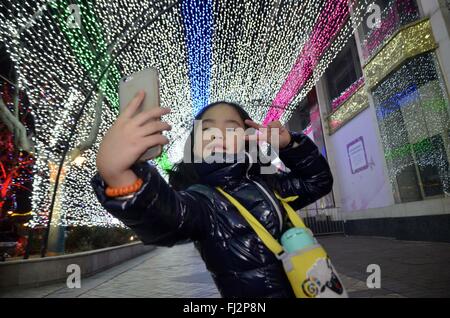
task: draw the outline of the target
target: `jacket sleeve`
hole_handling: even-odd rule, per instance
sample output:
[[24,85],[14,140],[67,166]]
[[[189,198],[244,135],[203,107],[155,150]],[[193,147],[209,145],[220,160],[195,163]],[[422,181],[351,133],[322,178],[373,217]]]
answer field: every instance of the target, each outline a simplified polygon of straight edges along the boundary
[[294,132],[290,132],[294,144],[279,150],[279,156],[281,160],[291,171],[287,173],[283,172],[277,175],[280,195],[284,197],[298,195],[298,199],[292,202],[291,205],[296,210],[300,209],[314,202],[327,194],[332,190],[333,178],[330,168],[327,161],[319,151],[315,143],[307,136],[301,132]]
[[106,184],[97,171],[90,182],[98,199],[102,206],[110,213],[121,221],[135,232],[144,244],[150,244],[162,246],[170,246],[187,241],[196,241],[201,240],[207,231],[210,207],[208,201],[202,198],[202,194],[192,191],[174,191],[161,176],[155,167],[146,162],[135,163],[131,168],[135,174],[143,180],[143,184],[140,190],[127,200],[111,198],[105,195]]

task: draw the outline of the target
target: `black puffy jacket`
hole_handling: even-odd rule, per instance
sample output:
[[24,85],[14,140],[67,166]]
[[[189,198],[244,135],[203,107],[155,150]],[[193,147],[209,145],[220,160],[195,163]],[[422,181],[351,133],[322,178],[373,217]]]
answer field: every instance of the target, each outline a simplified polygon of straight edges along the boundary
[[[144,182],[142,187],[132,198],[125,200],[114,199],[105,196],[105,184],[98,173],[92,178],[92,185],[101,204],[112,214],[133,230],[145,244],[152,244],[160,246],[172,246],[178,243],[189,241],[194,242],[223,297],[294,297],[293,293],[282,266],[272,252],[268,250],[237,210],[214,186],[219,185],[242,204],[278,239],[286,228],[286,214],[273,193],[260,175],[247,165],[232,164],[211,173],[208,184],[196,184],[183,191],[174,191],[159,174],[155,167],[145,162],[133,164],[132,169]],[[316,145],[305,134],[290,132],[296,145],[280,150],[279,157],[291,171],[276,174],[277,190],[282,197],[298,195],[298,199],[290,204],[295,210],[308,205],[331,191],[333,180],[327,160],[319,153]]]

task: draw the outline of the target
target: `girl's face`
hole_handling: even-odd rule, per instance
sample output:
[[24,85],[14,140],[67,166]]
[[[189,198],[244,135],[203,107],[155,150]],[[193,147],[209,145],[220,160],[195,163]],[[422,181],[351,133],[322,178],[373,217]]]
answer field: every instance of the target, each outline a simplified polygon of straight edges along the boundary
[[240,152],[244,149],[245,143],[244,131],[245,127],[244,122],[235,108],[226,104],[219,104],[205,111],[201,119],[201,125],[196,125],[194,133],[194,156],[205,158],[210,155],[218,152],[231,154]]

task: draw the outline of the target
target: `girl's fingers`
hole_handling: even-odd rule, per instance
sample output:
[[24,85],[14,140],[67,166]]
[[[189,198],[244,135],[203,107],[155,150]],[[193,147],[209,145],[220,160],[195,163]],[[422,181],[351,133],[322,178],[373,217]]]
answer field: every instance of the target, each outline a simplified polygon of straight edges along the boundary
[[153,119],[154,120],[159,120],[161,116],[169,113],[171,109],[167,108],[163,108],[159,107],[158,108],[154,108],[150,110],[142,112],[135,116],[132,120],[135,125],[140,126],[144,125],[144,124]]
[[245,135],[245,140],[252,141],[267,141],[267,136],[266,136],[262,134],[259,135],[257,134],[253,135]]
[[139,127],[139,136],[140,136],[144,137],[150,135],[167,130],[171,130],[172,126],[166,122],[158,121],[157,122],[153,122],[143,126]]
[[[262,141],[270,143],[274,142],[276,145],[279,141],[279,136],[285,129],[281,122],[277,120],[278,121],[273,121],[267,124],[267,127],[262,126],[262,125],[255,122],[247,119],[244,123],[253,128],[257,129],[256,134],[249,135],[245,135],[245,140],[252,141]],[[278,129],[278,134],[273,136],[276,140],[272,140],[272,129]]]
[[247,124],[247,125],[256,129],[264,128],[263,127],[263,126],[251,120],[247,119],[245,120],[245,124]]
[[281,128],[282,126],[281,122],[278,119],[277,121],[273,121],[269,123],[268,124],[267,126],[271,128]]
[[270,136],[270,128],[272,127],[265,127],[251,120],[246,119],[245,122],[247,125],[255,129],[256,129],[255,135],[261,136],[259,138],[259,139],[264,140],[268,140]]
[[165,136],[161,134],[152,134],[154,135],[147,136],[143,138],[142,143],[143,146],[148,149],[149,148],[160,145],[162,146],[169,143],[169,139]]
[[145,92],[143,91],[139,91],[130,102],[126,107],[122,115],[127,118],[132,118],[133,116],[136,112],[144,99],[145,95]]

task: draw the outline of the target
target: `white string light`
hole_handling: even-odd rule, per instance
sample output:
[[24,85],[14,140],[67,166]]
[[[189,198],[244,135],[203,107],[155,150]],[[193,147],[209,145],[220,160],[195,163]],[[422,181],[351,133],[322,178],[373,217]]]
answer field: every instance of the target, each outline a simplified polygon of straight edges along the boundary
[[[195,15],[186,20],[186,12],[195,12],[195,1],[181,1],[158,18],[159,13],[172,5],[175,1],[142,2],[137,0],[99,1],[84,1],[79,4],[81,12],[81,30],[71,29],[66,25],[69,1],[7,1],[0,14],[1,21],[0,36],[14,64],[19,86],[27,92],[35,122],[36,134],[33,139],[37,150],[34,175],[32,204],[34,216],[30,226],[46,225],[52,191],[49,164],[58,164],[65,144],[69,143],[69,151],[88,137],[94,121],[97,91],[87,100],[85,110],[77,125],[74,137],[68,141],[69,131],[80,108],[112,56],[119,54],[100,86],[105,96],[98,137],[91,149],[82,154],[85,160],[76,164],[66,162],[64,180],[60,186],[61,224],[79,224],[113,226],[119,224],[98,203],[89,183],[95,172],[95,156],[101,139],[118,115],[117,83],[120,77],[150,66],[158,68],[160,72],[162,106],[171,108],[173,112],[165,117],[174,128],[166,134],[172,143],[167,149],[168,160],[175,162],[182,158],[184,142],[190,130],[194,114],[193,107],[192,85],[206,81],[201,72],[192,72],[192,46],[207,44],[209,39],[186,40],[193,25],[185,25],[189,20],[211,28],[211,47],[204,52],[197,50],[194,54],[210,54],[209,102],[225,100],[241,103],[256,121],[262,121],[313,30],[327,25],[318,25],[318,17],[329,1],[305,1],[253,0],[211,1],[212,25],[205,16]],[[318,62],[313,74],[283,114],[282,121],[289,120],[292,109],[306,94],[344,44],[351,33],[352,23],[358,20],[367,1],[361,0],[354,9],[354,21],[346,23]],[[140,27],[155,19],[131,41]],[[130,44],[122,51],[118,51],[125,43]],[[97,62],[96,55],[102,53],[102,58]],[[208,60],[208,56],[200,57],[200,61]]]

